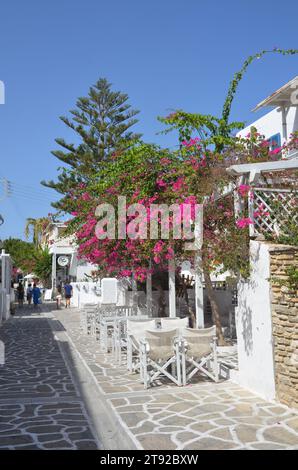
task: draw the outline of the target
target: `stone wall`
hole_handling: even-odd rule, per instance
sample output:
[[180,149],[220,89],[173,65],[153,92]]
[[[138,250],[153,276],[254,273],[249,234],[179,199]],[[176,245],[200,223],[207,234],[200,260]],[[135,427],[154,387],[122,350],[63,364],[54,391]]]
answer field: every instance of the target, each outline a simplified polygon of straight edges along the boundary
[[274,351],[273,349],[275,369],[276,397],[280,402],[292,407],[298,407],[298,291],[291,291],[286,285],[282,285],[276,280],[287,280],[286,270],[289,266],[298,266],[298,248],[277,245],[270,247],[270,269],[272,322],[274,345]]

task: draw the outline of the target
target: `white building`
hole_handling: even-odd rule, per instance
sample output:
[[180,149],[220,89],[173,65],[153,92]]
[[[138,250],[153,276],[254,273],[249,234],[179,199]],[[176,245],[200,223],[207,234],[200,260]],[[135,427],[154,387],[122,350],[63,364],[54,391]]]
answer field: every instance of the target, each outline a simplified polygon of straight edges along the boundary
[[[255,127],[259,133],[265,136],[265,138],[271,142],[271,149],[282,146],[289,138],[294,131],[298,131],[298,75],[257,105],[252,111],[258,111],[266,107],[271,107],[275,108],[246,127],[237,134],[237,136],[245,137],[250,131],[251,127]],[[298,157],[298,152],[296,150],[284,155],[285,158],[291,158]]]
[[77,252],[77,248],[73,236],[64,236],[63,233],[66,227],[65,223],[53,222],[48,227],[43,237],[42,242],[43,246],[47,246],[51,254],[53,255],[52,260],[52,289],[54,290],[59,283],[64,282],[68,279],[71,281],[86,281],[91,274],[91,272],[95,269],[94,265],[78,259]]

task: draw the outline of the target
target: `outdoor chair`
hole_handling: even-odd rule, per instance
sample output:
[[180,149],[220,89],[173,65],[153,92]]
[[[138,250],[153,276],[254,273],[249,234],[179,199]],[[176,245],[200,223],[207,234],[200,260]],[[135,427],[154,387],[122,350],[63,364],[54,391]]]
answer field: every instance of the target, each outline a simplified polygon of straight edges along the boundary
[[113,344],[112,340],[112,336],[115,322],[115,319],[120,318],[125,318],[134,317],[137,313],[136,307],[126,306],[115,306],[111,309],[106,310],[99,314],[98,321],[98,329],[99,333],[100,347],[101,351],[107,353]]
[[193,376],[198,373],[204,374],[217,383],[219,379],[219,372],[217,356],[216,333],[216,327],[214,326],[204,329],[196,329],[186,328],[182,331],[182,335],[180,338],[180,348],[183,386],[189,383]]
[[140,366],[140,341],[145,335],[145,331],[149,329],[154,329],[156,325],[155,319],[148,320],[144,320],[136,318],[127,318],[127,369],[131,372],[135,372],[139,370]]
[[145,389],[149,388],[158,379],[165,377],[172,381],[178,386],[182,386],[181,359],[179,335],[179,330],[175,328],[171,330],[147,331],[145,333],[145,338],[140,340],[140,373]]
[[[122,350],[127,351],[127,317],[115,317],[114,322],[112,336],[112,352],[114,361],[121,365],[122,359]],[[148,315],[138,315],[132,320],[135,322],[144,321],[142,320],[148,321],[149,318]]]
[[80,318],[80,326],[84,333],[90,335],[96,334],[95,333],[95,319],[97,311],[97,309],[95,308],[86,308],[81,311]]

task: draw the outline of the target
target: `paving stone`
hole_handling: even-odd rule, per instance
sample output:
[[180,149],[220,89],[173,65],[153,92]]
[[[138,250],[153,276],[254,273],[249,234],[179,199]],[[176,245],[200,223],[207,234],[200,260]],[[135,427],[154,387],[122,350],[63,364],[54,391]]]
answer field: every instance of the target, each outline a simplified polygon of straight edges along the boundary
[[168,411],[177,412],[184,412],[190,409],[191,408],[193,408],[193,404],[192,404],[188,402],[183,402],[175,404],[167,408]]
[[29,433],[41,434],[46,433],[46,434],[51,433],[53,433],[61,431],[61,426],[52,424],[51,425],[43,426],[45,425],[27,427],[26,430]]
[[298,415],[296,418],[292,418],[285,421],[285,424],[298,433]]
[[147,414],[145,413],[139,412],[137,413],[120,413],[121,419],[125,422],[128,427],[135,427],[139,422],[144,420],[147,418]]
[[214,414],[216,412],[221,412],[225,410],[227,410],[228,406],[214,403],[212,404],[204,404],[197,406],[196,406],[191,410],[185,413],[183,413],[187,416],[195,416],[210,413]]
[[49,443],[44,443],[43,446],[44,449],[66,449],[70,449],[74,448],[73,444],[71,444],[67,441],[62,439],[63,440],[56,441]]
[[38,437],[38,441],[42,443],[45,442],[55,441],[59,441],[59,440],[63,439],[63,438],[62,434],[54,433],[52,434],[43,434],[39,436]]
[[134,434],[142,434],[147,432],[151,432],[155,429],[156,425],[150,421],[145,421],[142,425],[138,427],[132,428],[129,430]]
[[213,424],[212,424],[207,421],[203,422],[197,422],[191,425],[190,428],[201,433],[204,433],[210,431],[210,430],[215,428]]
[[233,437],[229,428],[225,427],[224,428],[218,429],[210,433],[209,434],[214,437],[219,438],[230,441],[233,441]]
[[217,439],[204,437],[202,438],[197,440],[184,446],[182,450],[226,450],[236,448],[238,447],[237,444],[231,443]]
[[88,440],[83,440],[85,441],[80,441],[75,443],[75,448],[78,450],[97,450],[97,446],[95,442],[92,440],[86,441]]
[[198,435],[194,433],[187,431],[185,432],[180,432],[176,434],[176,438],[182,443],[185,443],[198,437]]
[[187,417],[184,417],[176,415],[176,417],[174,414],[174,416],[166,418],[164,418],[158,422],[164,426],[167,425],[171,426],[171,425],[175,426],[179,426],[183,428],[188,425],[194,423],[194,419],[191,419]]
[[242,424],[244,425],[239,425],[234,428],[235,431],[240,441],[244,443],[249,442],[253,442],[258,440],[256,436],[256,433],[260,426],[248,425]]
[[144,450],[172,450],[176,448],[176,446],[172,441],[170,437],[163,434],[147,434],[145,435],[140,435],[139,434],[138,439],[142,446]]
[[30,443],[30,445],[33,441],[32,437],[28,435],[12,435],[8,436],[1,436],[1,444],[0,442],[1,447],[6,446],[13,446],[21,444],[26,444]]
[[253,449],[260,450],[285,450],[286,448],[286,447],[279,444],[279,445],[272,443],[268,443],[264,442],[262,443],[254,444],[252,445]]
[[127,400],[125,399],[112,399],[111,402],[113,406],[118,407],[123,405],[127,405]]
[[288,431],[281,426],[274,426],[264,431],[263,435],[265,440],[270,441],[272,441],[281,444],[293,445],[298,447],[298,435]]

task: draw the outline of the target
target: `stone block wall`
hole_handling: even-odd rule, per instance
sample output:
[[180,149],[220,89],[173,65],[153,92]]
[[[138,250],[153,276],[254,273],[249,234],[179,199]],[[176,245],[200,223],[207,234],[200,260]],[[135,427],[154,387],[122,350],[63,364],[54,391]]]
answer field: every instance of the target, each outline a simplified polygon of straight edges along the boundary
[[270,256],[270,273],[272,322],[274,345],[275,382],[276,386],[276,398],[281,402],[291,407],[298,407],[298,292],[291,290],[286,286],[281,284],[276,280],[281,280],[285,281],[287,279],[286,270],[291,266],[298,266],[298,248],[294,247],[282,246],[276,245],[269,248]]

